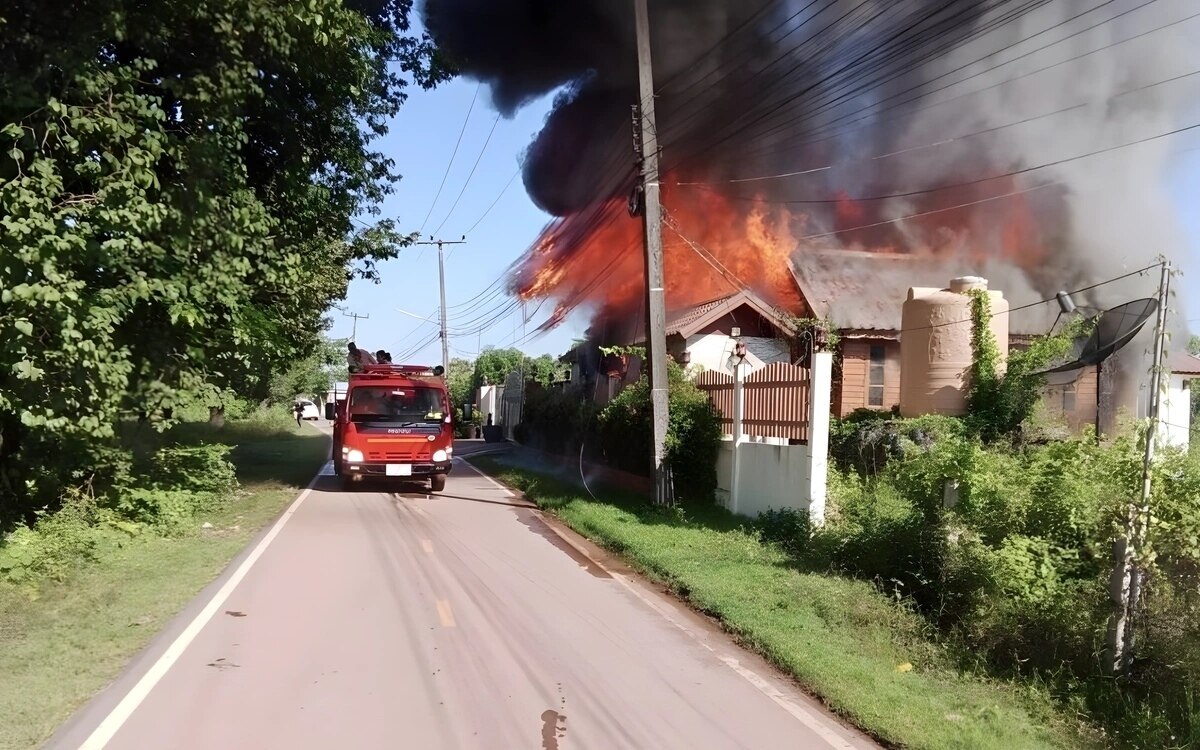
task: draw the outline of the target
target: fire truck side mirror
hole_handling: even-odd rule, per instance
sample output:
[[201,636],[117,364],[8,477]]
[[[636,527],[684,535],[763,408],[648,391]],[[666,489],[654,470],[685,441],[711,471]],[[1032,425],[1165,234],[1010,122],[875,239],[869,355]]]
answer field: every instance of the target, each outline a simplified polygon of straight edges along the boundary
[[327,402],[325,405],[325,419],[329,421],[335,421],[337,415],[336,408],[336,402]]

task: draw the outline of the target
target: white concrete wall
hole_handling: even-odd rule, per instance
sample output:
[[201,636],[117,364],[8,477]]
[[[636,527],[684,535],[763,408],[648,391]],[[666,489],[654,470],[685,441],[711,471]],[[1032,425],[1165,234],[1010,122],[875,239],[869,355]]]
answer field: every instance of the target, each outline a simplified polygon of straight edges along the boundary
[[827,471],[832,379],[832,354],[824,352],[815,355],[812,360],[809,423],[809,440],[807,445],[789,445],[785,441],[742,434],[737,419],[740,411],[735,408],[733,433],[722,441],[717,460],[718,486],[715,500],[734,513],[752,517],[768,510],[789,508],[805,513],[818,525],[824,522],[827,485]]
[[735,508],[731,484],[734,441],[730,438],[722,441],[718,459],[718,499],[724,507],[738,514],[753,517],[772,509],[790,508],[802,512],[808,512],[813,503],[810,494],[812,471],[811,451],[809,445],[782,445],[766,443],[746,442],[739,443],[739,485]]
[[1176,375],[1170,375],[1167,391],[1160,406],[1160,416],[1159,439],[1162,445],[1188,449],[1190,441],[1190,402],[1191,398],[1190,387],[1190,376]]
[[504,390],[502,386],[489,385],[480,387],[478,394],[477,401],[479,408],[481,423],[486,425],[489,413],[493,418],[493,424],[499,424],[501,419],[501,409]]

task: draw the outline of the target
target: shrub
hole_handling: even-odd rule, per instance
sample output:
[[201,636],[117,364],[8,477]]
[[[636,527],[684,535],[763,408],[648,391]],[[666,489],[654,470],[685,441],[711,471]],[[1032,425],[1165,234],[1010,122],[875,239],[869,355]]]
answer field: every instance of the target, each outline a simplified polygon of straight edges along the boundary
[[596,444],[596,412],[594,404],[587,394],[576,388],[554,389],[530,385],[527,391],[520,424],[515,427],[514,436],[519,443],[560,455],[577,455],[581,445]]
[[78,492],[71,492],[57,512],[42,514],[33,526],[22,526],[0,538],[0,580],[15,584],[29,584],[43,578],[63,580],[75,564],[90,557],[97,543],[97,537],[92,526],[95,516],[95,504],[90,498]]
[[157,489],[174,489],[223,497],[231,494],[237,487],[235,468],[229,460],[232,447],[222,444],[208,444],[195,446],[177,446],[160,449],[155,455],[151,466],[147,467],[146,475],[149,479],[151,487]]
[[[707,503],[713,502],[717,485],[716,463],[721,435],[720,421],[702,391],[684,377],[683,369],[673,362],[669,362],[669,419],[667,441],[667,461],[673,476],[677,497],[686,502]],[[652,472],[651,459],[652,440],[650,390],[648,379],[644,376],[625,389],[604,408],[599,417],[600,438],[606,460],[616,468],[647,476]]]
[[[799,565],[836,570],[873,581],[881,588],[912,603],[978,666],[1007,675],[1035,675],[1072,706],[1092,713],[1112,729],[1120,747],[1195,747],[1200,737],[1200,525],[1200,460],[1175,449],[1162,452],[1155,467],[1143,610],[1135,622],[1139,648],[1134,674],[1119,683],[1104,675],[1101,658],[1110,606],[1108,587],[1112,540],[1122,527],[1126,506],[1140,491],[1142,428],[1101,447],[1092,439],[1070,439],[1043,444],[985,443],[973,424],[953,419],[897,420],[864,413],[837,425],[833,433],[841,452],[829,478],[826,526],[810,530],[802,514],[772,513],[755,522],[761,538],[785,549]],[[957,503],[947,508],[944,492],[947,480],[958,481]]]

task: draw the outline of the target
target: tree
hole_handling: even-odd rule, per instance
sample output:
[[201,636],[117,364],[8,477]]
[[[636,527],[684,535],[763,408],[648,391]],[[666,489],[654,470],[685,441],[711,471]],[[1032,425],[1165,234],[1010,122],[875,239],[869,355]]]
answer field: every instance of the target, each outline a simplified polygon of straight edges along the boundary
[[460,407],[464,404],[473,402],[473,390],[472,386],[476,364],[468,359],[456,358],[450,361],[447,376],[448,388],[452,403],[456,406]]
[[475,363],[474,377],[472,387],[476,389],[484,385],[503,385],[508,376],[513,372],[520,369],[525,360],[525,355],[519,350],[514,348],[498,349],[491,347],[487,347],[479,355]]
[[451,74],[428,39],[409,34],[410,0],[314,0],[285,7],[267,0],[197,3],[180,0],[130,4],[123,0],[9,0],[0,11],[0,227],[0,522],[50,498],[64,478],[38,466],[41,457],[75,440],[74,464],[87,467],[89,446],[112,435],[118,418],[159,413],[207,391],[263,392],[282,365],[317,351],[329,302],[343,298],[351,275],[375,278],[377,261],[393,257],[412,240],[387,220],[356,228],[398,179],[391,161],[370,147],[402,103],[406,85],[432,86]]
[[330,340],[326,339],[322,341],[317,350],[293,363],[275,375],[271,382],[270,398],[278,403],[290,401],[299,395],[312,396],[329,392],[333,383],[338,380],[346,380],[348,376],[346,364],[346,339]]
[[553,357],[546,353],[536,358],[525,358],[526,375],[527,380],[538,383],[547,387],[564,373],[565,367]]

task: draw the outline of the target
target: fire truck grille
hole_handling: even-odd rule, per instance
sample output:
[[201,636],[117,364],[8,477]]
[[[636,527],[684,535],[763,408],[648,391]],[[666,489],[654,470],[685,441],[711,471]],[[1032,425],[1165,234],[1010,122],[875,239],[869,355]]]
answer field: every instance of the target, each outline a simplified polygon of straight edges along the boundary
[[368,457],[368,461],[399,461],[430,460],[430,455],[428,451],[423,452],[407,451],[390,451],[386,452],[369,452]]

